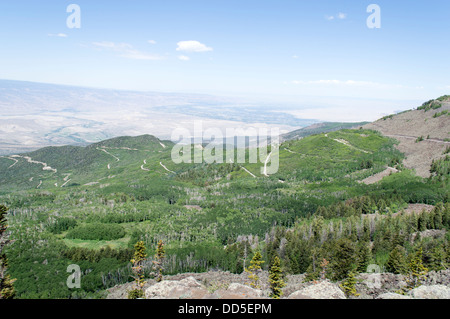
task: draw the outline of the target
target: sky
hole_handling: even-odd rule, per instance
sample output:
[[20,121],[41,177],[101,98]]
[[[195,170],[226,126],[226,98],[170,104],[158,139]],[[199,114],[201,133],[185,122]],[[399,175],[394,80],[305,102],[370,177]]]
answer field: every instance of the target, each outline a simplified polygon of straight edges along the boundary
[[[363,104],[367,107],[361,113],[374,117],[386,112],[411,108],[411,103],[432,99],[450,92],[450,18],[450,0],[411,1],[309,0],[238,0],[129,0],[125,1],[103,0],[47,0],[33,1],[0,1],[0,79],[17,80],[130,90],[213,94],[218,95],[243,96],[282,103],[315,105],[314,109],[296,111],[295,115],[318,115],[327,120],[335,118],[335,112],[324,113],[331,104],[344,106],[350,115]],[[380,10],[379,28],[369,28],[367,21],[374,11],[368,12],[367,7],[375,3]],[[72,15],[78,11],[67,10],[70,4],[78,5],[79,17]],[[355,115],[355,120],[367,118]]]

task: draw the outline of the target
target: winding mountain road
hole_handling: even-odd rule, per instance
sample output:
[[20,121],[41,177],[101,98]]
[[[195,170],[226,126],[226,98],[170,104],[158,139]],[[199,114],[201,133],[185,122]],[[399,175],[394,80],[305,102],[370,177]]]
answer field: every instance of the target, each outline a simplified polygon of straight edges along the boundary
[[12,167],[17,164],[18,160],[13,158],[4,156],[0,156],[0,158],[4,158],[9,159],[13,161],[14,161],[14,163],[8,167],[8,169]]
[[107,151],[105,150],[107,149],[102,148],[98,148],[96,149],[102,151],[116,159],[117,162],[121,161],[120,160],[118,157],[112,154]]
[[[27,160],[28,163],[34,164],[38,164],[43,166],[43,170],[46,171],[52,171],[55,173],[57,173],[57,169],[55,169],[47,165],[47,163],[42,162],[33,160],[31,157],[25,156],[15,155],[10,156],[13,158],[22,158],[26,160]],[[16,164],[13,164],[13,165],[9,167],[11,167]]]
[[[432,138],[428,139],[424,138],[422,142],[431,142],[435,143],[442,144],[450,145],[450,142],[438,139]],[[401,135],[390,135],[384,134],[384,136],[394,138],[401,138],[417,140],[419,138],[415,136]]]
[[162,163],[161,161],[160,164],[166,171],[167,171],[171,173],[176,174],[175,172],[170,170],[163,164]]

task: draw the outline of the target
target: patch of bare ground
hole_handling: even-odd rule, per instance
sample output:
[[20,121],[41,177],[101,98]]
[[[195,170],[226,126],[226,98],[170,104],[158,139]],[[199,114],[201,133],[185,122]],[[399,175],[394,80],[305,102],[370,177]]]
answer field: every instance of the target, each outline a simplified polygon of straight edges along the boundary
[[361,183],[363,183],[367,185],[375,184],[376,183],[383,179],[386,176],[388,176],[393,173],[397,173],[398,171],[397,169],[390,167],[388,167],[388,168],[381,172],[368,177],[361,181]]
[[[385,136],[396,139],[399,143],[396,147],[401,152],[405,154],[406,158],[403,163],[406,168],[415,169],[417,175],[426,178],[430,176],[430,169],[432,161],[442,157],[443,153],[450,144],[446,139],[450,137],[450,116],[446,114],[440,116],[434,117],[436,113],[440,113],[446,110],[450,111],[450,102],[443,102],[439,109],[425,111],[423,110],[413,110],[395,115],[390,118],[382,119],[364,126],[365,129],[370,129],[378,131]],[[422,136],[423,141],[416,141]]]
[[185,208],[190,209],[194,209],[200,211],[202,210],[202,207],[197,205],[184,205]]
[[434,206],[433,205],[421,204],[408,204],[408,207],[405,209],[403,209],[399,212],[392,215],[395,216],[396,216],[403,213],[404,214],[408,215],[416,213],[421,213],[424,211],[428,213],[430,213],[434,208]]
[[[394,217],[401,215],[401,214],[406,215],[416,214],[420,214],[424,212],[429,213],[434,209],[434,205],[420,204],[407,204],[409,205],[405,208],[400,210],[400,211],[393,214],[391,215]],[[379,217],[384,218],[388,216],[389,215],[383,215],[376,213],[378,214],[363,214],[362,216],[366,218],[372,219],[379,218]]]

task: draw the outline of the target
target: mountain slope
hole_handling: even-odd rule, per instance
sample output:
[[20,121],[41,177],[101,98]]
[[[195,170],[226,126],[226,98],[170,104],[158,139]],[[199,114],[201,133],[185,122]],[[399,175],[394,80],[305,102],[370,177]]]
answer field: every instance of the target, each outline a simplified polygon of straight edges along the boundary
[[311,135],[330,132],[336,131],[344,129],[349,129],[358,128],[369,123],[367,122],[348,123],[338,122],[325,122],[323,123],[313,124],[313,125],[281,135],[281,140],[286,140],[299,139]]
[[136,137],[120,137],[100,142],[84,147],[76,146],[46,147],[33,152],[18,155],[4,156],[0,157],[0,190],[14,190],[40,188],[54,189],[74,185],[94,184],[104,179],[111,178],[121,175],[120,182],[125,183],[134,176],[141,176],[144,172],[148,175],[154,174],[165,175],[165,169],[159,164],[163,162],[170,166],[170,153],[173,143],[169,141],[162,141],[150,134]]
[[445,96],[439,99],[425,103],[417,109],[400,113],[396,115],[391,115],[369,124],[365,125],[364,128],[378,131],[385,136],[393,138],[399,141],[397,148],[406,156],[404,163],[405,167],[415,169],[418,176],[425,177],[430,177],[430,168],[433,161],[442,158],[445,151],[450,145],[449,139],[450,137],[450,97]]

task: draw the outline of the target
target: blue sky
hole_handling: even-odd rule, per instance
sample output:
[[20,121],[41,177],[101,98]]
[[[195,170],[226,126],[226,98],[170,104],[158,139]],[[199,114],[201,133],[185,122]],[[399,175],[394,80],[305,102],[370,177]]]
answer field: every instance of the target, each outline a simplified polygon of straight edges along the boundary
[[[0,2],[0,78],[95,87],[152,91],[206,93],[222,95],[237,95],[293,102],[337,97],[357,100],[410,101],[421,101],[450,93],[450,18],[450,0],[415,1],[355,1],[322,0],[314,1],[286,0],[268,1],[260,0],[158,1],[140,0],[126,1],[82,0],[62,1],[52,0],[30,1],[17,0]],[[73,2],[81,7],[81,29],[68,29],[66,7]],[[371,2],[381,7],[381,29],[368,29],[366,22],[370,14],[365,10]]]

